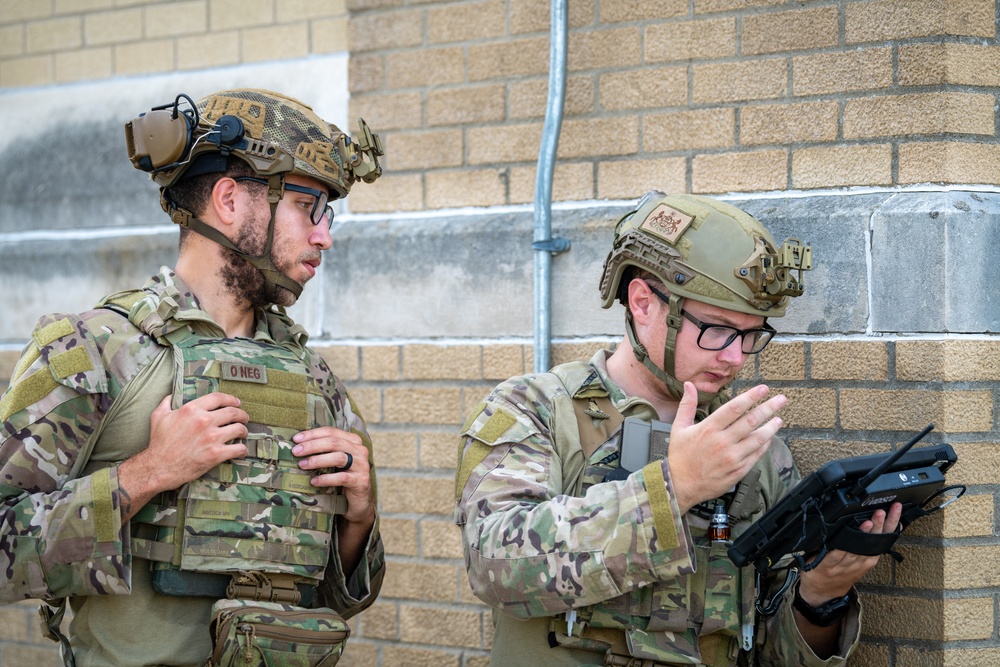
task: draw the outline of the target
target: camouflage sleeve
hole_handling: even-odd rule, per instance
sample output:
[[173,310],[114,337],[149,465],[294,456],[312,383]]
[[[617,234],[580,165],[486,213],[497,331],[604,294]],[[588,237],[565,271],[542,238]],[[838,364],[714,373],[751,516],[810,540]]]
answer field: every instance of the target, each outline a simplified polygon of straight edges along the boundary
[[129,535],[121,530],[116,469],[105,469],[85,477],[75,478],[87,455],[85,448],[107,407],[107,379],[96,345],[80,319],[52,316],[41,320],[12,375],[11,384],[0,401],[0,602],[7,603],[26,598],[57,598],[72,595],[127,593],[130,586],[129,562],[124,556]]
[[574,497],[563,490],[562,467],[552,437],[574,437],[576,426],[566,432],[552,423],[553,399],[563,388],[548,384],[543,375],[509,381],[493,392],[479,412],[473,414],[463,433],[463,450],[457,485],[456,521],[462,528],[469,577],[474,593],[490,606],[521,618],[552,615],[569,609],[594,604],[656,582],[692,572],[694,559],[692,541],[671,493],[666,466],[656,461],[625,479],[592,485],[582,497]]
[[[335,609],[346,618],[356,615],[371,605],[376,599],[381,587],[385,571],[385,559],[384,548],[380,533],[378,514],[358,565],[352,573],[345,573],[340,560],[336,530],[334,536],[334,546],[324,580],[319,587],[320,599],[323,605]],[[345,387],[319,356],[313,354],[314,372],[321,382],[328,397],[336,420],[336,427],[358,435],[368,450],[371,467],[370,481],[373,500],[377,508],[377,482],[372,443],[361,413]]]
[[[762,667],[784,667],[791,664],[807,667],[838,667],[845,664],[848,656],[859,641],[861,608],[860,602],[856,601],[842,622],[836,654],[825,661],[816,655],[799,632],[792,606],[795,584],[786,593],[777,613],[765,620],[763,641],[758,643],[757,663]],[[801,478],[787,446],[779,439],[775,439],[770,451],[778,472],[773,488],[764,490],[768,508],[796,484]]]

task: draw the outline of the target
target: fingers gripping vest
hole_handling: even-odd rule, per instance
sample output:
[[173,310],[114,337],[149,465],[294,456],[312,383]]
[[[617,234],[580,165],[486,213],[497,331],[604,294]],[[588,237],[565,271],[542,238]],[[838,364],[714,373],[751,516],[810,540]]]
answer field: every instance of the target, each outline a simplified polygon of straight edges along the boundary
[[[301,347],[253,340],[205,338],[193,333],[189,327],[170,321],[160,304],[139,302],[129,313],[134,323],[172,347],[175,376],[172,403],[174,410],[199,397],[218,391],[236,396],[249,416],[246,457],[224,463],[144,508],[132,521],[156,526],[154,539],[133,538],[133,553],[155,561],[154,585],[161,593],[226,597],[221,589],[230,579],[198,575],[249,572],[290,575],[292,581],[315,584],[322,579],[331,553],[331,535],[336,515],[346,511],[346,499],[334,489],[318,489],[309,483],[316,471],[301,471],[292,452],[292,436],[301,431],[336,424],[327,399],[310,370]],[[259,588],[260,577],[243,575],[242,582]],[[163,325],[150,327],[150,319]]]

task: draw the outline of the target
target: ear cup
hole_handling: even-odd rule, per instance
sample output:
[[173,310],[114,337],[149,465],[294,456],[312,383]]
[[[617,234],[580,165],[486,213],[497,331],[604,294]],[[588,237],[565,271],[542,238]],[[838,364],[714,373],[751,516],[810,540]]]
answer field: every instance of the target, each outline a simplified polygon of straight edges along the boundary
[[190,149],[191,137],[191,119],[185,114],[162,109],[148,112],[125,124],[126,140],[129,158],[136,168],[149,172],[175,163],[184,158]]

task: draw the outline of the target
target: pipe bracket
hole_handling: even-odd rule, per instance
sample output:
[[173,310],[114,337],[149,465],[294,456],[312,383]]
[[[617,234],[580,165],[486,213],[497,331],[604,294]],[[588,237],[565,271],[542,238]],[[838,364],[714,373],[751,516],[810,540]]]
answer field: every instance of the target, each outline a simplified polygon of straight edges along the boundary
[[550,252],[553,256],[567,251],[570,249],[571,244],[569,240],[564,238],[555,238],[545,241],[534,241],[531,248],[535,251],[545,251]]

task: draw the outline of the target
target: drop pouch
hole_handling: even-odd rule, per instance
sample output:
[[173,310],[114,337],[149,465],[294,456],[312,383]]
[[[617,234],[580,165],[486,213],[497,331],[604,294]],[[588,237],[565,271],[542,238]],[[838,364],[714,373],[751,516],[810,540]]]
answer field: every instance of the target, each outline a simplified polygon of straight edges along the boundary
[[336,612],[327,608],[303,608],[288,604],[239,599],[223,599],[213,604],[211,628],[213,650],[206,667],[248,667],[252,665],[271,667],[327,667],[337,664],[350,634],[346,621]]

